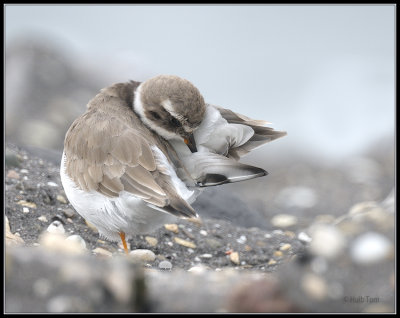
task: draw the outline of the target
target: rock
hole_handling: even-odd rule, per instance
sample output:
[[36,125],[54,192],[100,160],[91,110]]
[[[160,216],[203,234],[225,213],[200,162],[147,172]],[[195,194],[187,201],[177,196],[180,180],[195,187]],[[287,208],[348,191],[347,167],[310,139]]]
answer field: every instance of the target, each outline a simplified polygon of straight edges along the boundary
[[70,218],[74,217],[75,215],[75,211],[73,209],[69,208],[65,209],[62,210],[62,211],[65,217]]
[[201,258],[212,258],[213,257],[212,254],[211,254],[206,253],[199,256]]
[[286,251],[290,249],[292,247],[291,244],[285,243],[287,244],[283,244],[280,248],[281,251]]
[[92,252],[97,256],[104,257],[112,257],[112,253],[109,251],[105,249],[99,247],[95,248]]
[[158,240],[155,238],[150,236],[146,236],[145,239],[147,243],[153,247],[154,247],[158,244]]
[[73,242],[77,244],[79,244],[82,249],[86,249],[86,243],[83,238],[79,235],[72,235],[68,237],[67,236],[66,240],[69,241]]
[[164,260],[165,261],[161,261],[158,266],[160,268],[158,269],[165,270],[171,270],[172,268],[172,263],[168,261]]
[[141,262],[153,262],[156,258],[155,254],[151,250],[145,249],[137,249],[130,252],[129,255],[134,261]]
[[236,241],[240,244],[244,244],[247,240],[247,239],[245,235],[241,235]]
[[19,179],[20,177],[18,173],[14,170],[9,170],[9,172],[8,172],[6,177],[8,178],[15,179]]
[[174,237],[174,241],[178,244],[189,248],[196,248],[196,245],[192,242],[190,242],[186,240],[184,240],[178,237]]
[[63,196],[64,195],[58,194],[56,198],[57,200],[63,204],[68,204],[68,203],[67,199]]
[[203,230],[200,230],[199,233],[204,236],[207,236],[208,235],[207,231]]
[[317,275],[308,273],[304,275],[301,281],[301,286],[303,290],[303,291],[307,293],[310,298],[317,300],[322,300],[326,298],[327,296],[327,286],[325,280],[321,277]]
[[298,239],[303,242],[308,243],[312,241],[312,238],[307,235],[308,234],[304,232],[300,232],[298,235]]
[[39,219],[42,223],[43,222],[47,223],[48,221],[46,216],[45,215],[41,215],[43,216],[38,217],[38,221]]
[[17,202],[17,204],[30,208],[32,208],[36,209],[37,207],[35,203],[34,202],[30,202],[23,200],[21,200]]
[[239,254],[238,252],[233,252],[229,254],[229,257],[231,261],[232,262],[237,265],[241,264],[240,263]]
[[53,187],[58,187],[58,184],[54,182],[50,181],[47,183],[48,186]]
[[64,234],[65,232],[64,226],[63,225],[60,221],[56,220],[55,220],[48,226],[47,231],[48,232],[55,234]]
[[353,261],[359,264],[368,264],[375,263],[380,261],[386,257],[392,252],[394,253],[394,250],[390,240],[383,235],[375,232],[368,232],[359,236],[351,243],[350,252],[351,257]]
[[297,224],[298,220],[296,216],[284,214],[280,214],[273,216],[270,222],[274,227],[283,228],[289,227]]
[[164,226],[166,230],[170,231],[177,234],[179,233],[179,229],[177,224],[165,224]]
[[198,266],[194,266],[189,269],[188,268],[188,272],[194,273],[197,274],[202,274],[206,272],[207,271],[207,267],[203,265],[196,265]]
[[23,207],[23,213],[29,213],[29,208],[25,207]]
[[310,244],[310,250],[313,254],[323,256],[329,258],[333,258],[338,256],[343,250],[346,244],[346,240],[342,233],[335,227],[331,225],[317,224],[312,226],[309,230],[312,240]]

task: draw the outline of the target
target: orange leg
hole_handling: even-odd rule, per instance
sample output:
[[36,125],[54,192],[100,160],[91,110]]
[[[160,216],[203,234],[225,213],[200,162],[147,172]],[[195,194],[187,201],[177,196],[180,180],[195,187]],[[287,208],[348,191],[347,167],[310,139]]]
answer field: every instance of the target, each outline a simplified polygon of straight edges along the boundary
[[129,249],[128,251],[127,244],[125,238],[125,234],[124,232],[120,232],[119,234],[122,242],[123,244],[124,250],[127,255],[129,254]]

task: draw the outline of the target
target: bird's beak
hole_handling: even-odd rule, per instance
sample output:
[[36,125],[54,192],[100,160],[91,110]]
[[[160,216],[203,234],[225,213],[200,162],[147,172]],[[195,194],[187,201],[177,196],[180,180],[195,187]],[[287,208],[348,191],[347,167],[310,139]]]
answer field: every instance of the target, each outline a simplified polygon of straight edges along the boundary
[[185,144],[186,144],[192,153],[197,152],[197,149],[195,141],[194,136],[193,134],[188,134],[184,139]]

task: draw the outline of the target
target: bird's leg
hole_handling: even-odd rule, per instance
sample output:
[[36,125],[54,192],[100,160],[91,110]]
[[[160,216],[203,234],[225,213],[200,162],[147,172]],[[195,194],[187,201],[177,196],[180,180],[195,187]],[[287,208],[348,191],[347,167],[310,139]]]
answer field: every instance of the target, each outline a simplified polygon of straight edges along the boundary
[[123,232],[119,232],[120,237],[124,248],[125,253],[128,255],[129,253],[129,249],[128,251],[127,244],[125,238],[125,233]]

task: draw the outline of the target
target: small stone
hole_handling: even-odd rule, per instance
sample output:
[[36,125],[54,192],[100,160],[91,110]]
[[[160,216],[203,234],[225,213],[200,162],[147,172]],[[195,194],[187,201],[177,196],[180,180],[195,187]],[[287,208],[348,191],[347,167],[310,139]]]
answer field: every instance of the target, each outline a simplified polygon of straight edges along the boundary
[[178,244],[189,248],[196,248],[196,245],[192,242],[187,241],[182,239],[178,237],[174,237],[174,241]]
[[310,227],[310,234],[312,238],[310,245],[310,250],[313,254],[323,256],[332,259],[338,256],[342,252],[346,245],[346,240],[343,234],[335,227],[331,225],[320,224]]
[[278,214],[273,217],[270,222],[275,227],[283,228],[290,227],[297,224],[298,220],[296,216],[285,214]]
[[229,254],[230,260],[235,264],[239,265],[240,263],[239,257],[239,253],[237,252],[233,252]]
[[201,255],[198,257],[205,258],[212,258],[213,257],[212,254],[211,254],[206,253]]
[[65,232],[64,226],[63,225],[60,221],[56,220],[52,222],[47,229],[47,232],[55,234],[64,234]]
[[249,252],[250,251],[252,250],[252,247],[248,245],[245,245],[245,251]]
[[298,234],[298,238],[300,241],[308,243],[312,241],[312,238],[308,236],[305,232],[301,232]]
[[160,268],[158,269],[165,270],[169,270],[169,272],[172,268],[172,263],[168,261],[164,261],[166,260],[162,261],[161,261],[158,266]]
[[65,217],[70,218],[74,217],[75,215],[75,211],[69,208],[65,209],[62,210],[62,211]]
[[59,194],[58,194],[56,198],[57,200],[63,204],[68,204],[67,200],[66,199],[63,195]]
[[130,252],[129,255],[134,261],[143,262],[153,262],[156,258],[155,254],[151,250],[145,249],[137,249]]
[[283,255],[284,254],[280,251],[274,251],[273,255],[277,257],[282,257]]
[[79,245],[82,249],[86,249],[86,243],[83,238],[79,235],[72,235],[68,237],[67,237],[66,241],[75,242],[73,243],[79,244]]
[[285,243],[287,244],[283,244],[280,248],[280,251],[286,251],[290,249],[291,248],[291,244]]
[[273,259],[270,259],[268,263],[268,265],[273,265],[277,264],[277,261]]
[[284,234],[290,238],[293,238],[297,235],[292,231],[285,231]]
[[264,234],[264,237],[267,238],[267,239],[272,237],[272,235],[268,233]]
[[150,236],[146,236],[145,239],[147,243],[153,247],[154,247],[158,244],[158,240],[155,238]]
[[48,222],[47,217],[45,215],[41,215],[43,216],[38,217],[38,220],[42,222]]
[[247,239],[245,235],[241,235],[236,241],[240,244],[244,244],[247,240]]
[[95,248],[92,252],[97,256],[104,257],[112,257],[112,253],[109,251],[105,249],[99,247]]
[[30,208],[34,208],[36,209],[37,207],[35,203],[34,202],[30,202],[23,200],[21,200],[17,202],[17,204]]
[[199,233],[204,236],[207,236],[208,235],[207,231],[203,230],[200,230]]
[[207,268],[205,266],[201,265],[199,265],[191,267],[188,271],[189,272],[197,274],[204,274],[202,273],[206,272]]
[[23,207],[23,213],[29,213],[29,208],[25,207]]
[[179,233],[179,229],[177,224],[164,224],[165,229],[174,233],[177,234]]
[[14,170],[9,170],[9,172],[7,174],[7,178],[15,179],[19,179],[20,177],[18,173]]
[[58,184],[54,182],[51,181],[47,183],[48,186],[53,187],[58,187]]
[[93,232],[98,233],[98,231],[96,227],[91,223],[85,219],[85,222],[86,224]]
[[301,286],[304,291],[312,298],[316,300],[322,300],[326,298],[328,289],[325,280],[321,277],[314,274],[306,273],[303,277],[301,281]]
[[350,250],[350,254],[353,261],[359,264],[369,264],[378,262],[382,260],[387,257],[393,248],[390,240],[383,235],[375,232],[368,232],[356,238],[352,243]]
[[21,168],[20,173],[24,174],[28,174],[30,172],[26,169],[22,169]]

